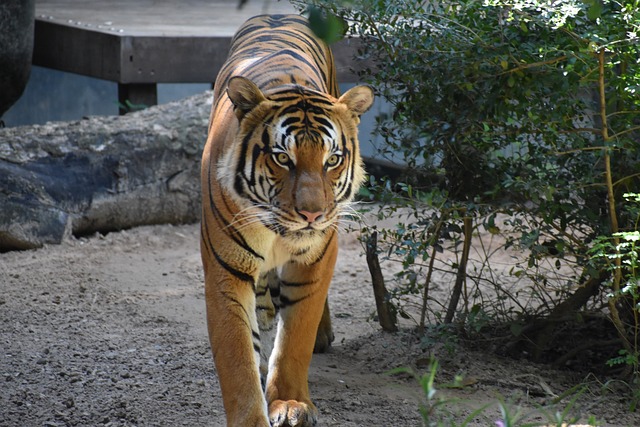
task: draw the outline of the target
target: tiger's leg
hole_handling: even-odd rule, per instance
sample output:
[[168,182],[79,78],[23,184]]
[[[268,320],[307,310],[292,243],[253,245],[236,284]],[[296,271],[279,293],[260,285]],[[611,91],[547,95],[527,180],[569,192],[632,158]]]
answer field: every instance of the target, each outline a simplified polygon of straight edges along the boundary
[[260,277],[256,289],[256,312],[260,336],[261,351],[260,354],[260,368],[261,382],[264,381],[263,386],[263,390],[266,386],[266,382],[268,371],[268,361],[272,351],[275,337],[276,327],[276,318],[278,310],[275,303],[279,294],[279,278],[276,270],[274,269]]
[[[274,269],[261,279],[267,283],[259,283],[256,295],[258,299],[257,303],[258,323],[260,328],[262,347],[262,353],[267,355],[267,360],[271,350],[274,336],[271,333],[277,310],[273,303],[275,299],[279,308],[279,297],[280,279]],[[314,348],[314,353],[323,353],[327,351],[334,339],[332,328],[328,299],[326,299],[324,309],[317,333]],[[261,375],[265,372],[266,366],[261,365]]]
[[333,333],[332,328],[329,304],[326,298],[322,317],[318,329],[314,349],[314,353],[323,353],[327,351],[331,345],[335,337]]
[[[324,309],[318,329],[314,349],[314,353],[323,353],[327,351],[334,339],[332,328],[329,304],[328,303],[328,298],[325,301]],[[277,289],[279,294],[280,279],[274,269],[265,276],[268,283],[267,286],[273,289]],[[260,301],[258,304],[259,309],[258,311],[259,325],[263,325],[260,321],[261,317],[260,310]],[[266,340],[262,336],[263,350],[264,352],[264,344]],[[261,295],[260,288],[257,293],[258,297]],[[273,292],[271,293],[277,301],[278,295],[273,295]],[[271,314],[267,311],[265,319]],[[264,305],[266,306],[269,304],[265,301]],[[262,292],[268,292],[265,286],[265,290]],[[261,336],[264,335],[261,331]]]
[[205,259],[205,290],[207,321],[211,345],[222,394],[227,420],[227,427],[269,427],[266,403],[262,389],[259,371],[260,357],[259,329],[257,323],[254,284],[250,281],[243,281],[228,272],[214,261]]
[[280,315],[274,349],[269,362],[269,373],[267,383],[266,395],[269,408],[269,416],[273,427],[289,426],[296,427],[305,427],[317,425],[317,410],[310,398],[308,386],[308,370],[312,355],[317,331],[322,315],[337,255],[337,240],[334,235],[323,257],[312,265],[306,265],[290,262],[283,267],[281,278],[280,303]]

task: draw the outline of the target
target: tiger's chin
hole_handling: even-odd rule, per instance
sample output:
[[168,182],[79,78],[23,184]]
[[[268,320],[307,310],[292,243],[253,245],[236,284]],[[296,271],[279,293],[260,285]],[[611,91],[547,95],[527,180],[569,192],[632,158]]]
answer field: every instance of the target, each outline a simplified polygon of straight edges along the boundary
[[285,233],[282,237],[291,239],[295,240],[308,239],[314,238],[321,235],[324,235],[324,230],[319,230],[311,228],[306,228],[302,229],[296,230],[291,230]]

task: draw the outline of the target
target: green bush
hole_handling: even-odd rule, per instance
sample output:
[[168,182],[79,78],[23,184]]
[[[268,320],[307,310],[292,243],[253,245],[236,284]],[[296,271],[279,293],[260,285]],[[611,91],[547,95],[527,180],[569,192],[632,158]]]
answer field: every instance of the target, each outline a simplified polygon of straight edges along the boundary
[[[376,0],[318,1],[312,7],[350,23],[347,33],[363,40],[360,56],[373,64],[361,74],[393,107],[392,115],[378,118],[377,131],[384,140],[379,152],[390,159],[401,156],[407,173],[400,182],[373,180],[365,195],[385,202],[381,217],[402,211],[406,216],[398,227],[380,232],[390,255],[399,256],[404,266],[395,295],[421,294],[423,301],[419,324],[424,327],[425,311],[434,312],[437,321],[450,322],[456,319],[472,334],[494,319],[511,321],[511,332],[539,356],[553,346],[557,325],[576,314],[587,304],[608,316],[626,354],[638,354],[638,305],[624,293],[619,273],[594,260],[594,250],[603,237],[638,230],[637,217],[622,196],[640,189],[640,0],[566,0],[551,2],[536,0],[458,0],[442,2]],[[474,248],[481,260],[468,264],[472,235],[480,231],[504,238],[504,246],[526,251],[526,263],[515,263],[509,274],[518,279],[528,279],[530,296],[537,301],[525,304],[491,273],[488,248]],[[450,301],[439,306],[428,295],[431,272],[437,268],[450,271],[455,279]],[[455,251],[456,259],[444,265],[432,262],[444,248]],[[621,262],[618,269],[624,278],[629,266]],[[485,284],[492,285],[495,293],[488,297]]]

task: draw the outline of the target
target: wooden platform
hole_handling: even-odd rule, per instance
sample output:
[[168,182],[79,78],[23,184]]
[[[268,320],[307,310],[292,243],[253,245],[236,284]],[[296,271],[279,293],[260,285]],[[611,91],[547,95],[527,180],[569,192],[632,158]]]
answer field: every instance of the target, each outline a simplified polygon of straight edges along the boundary
[[[249,17],[265,13],[297,13],[286,0],[248,0],[242,9],[238,9],[238,0],[36,0],[36,16],[33,64],[40,66],[117,82],[119,86],[119,99],[123,104],[126,99],[135,104],[153,105],[157,103],[156,83],[212,83],[227,55],[230,40],[237,28]],[[354,50],[353,41],[345,40],[333,46],[340,82],[352,82],[356,80],[354,75],[350,72]]]

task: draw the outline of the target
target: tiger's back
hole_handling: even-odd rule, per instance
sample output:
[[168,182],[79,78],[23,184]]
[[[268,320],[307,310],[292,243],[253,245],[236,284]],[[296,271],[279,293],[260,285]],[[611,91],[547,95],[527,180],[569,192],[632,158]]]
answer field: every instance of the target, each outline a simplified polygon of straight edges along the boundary
[[220,91],[224,91],[232,75],[241,75],[251,80],[262,90],[289,83],[302,85],[337,97],[339,93],[332,52],[326,44],[315,36],[309,27],[306,19],[298,15],[261,15],[249,19],[236,33],[231,42],[229,57],[234,59],[224,64],[215,82],[214,99],[219,100]]
[[[364,176],[357,138],[358,117],[372,104],[373,94],[369,87],[359,86],[339,97],[331,51],[326,44],[314,36],[304,18],[296,15],[265,15],[250,19],[238,30],[232,42],[229,57],[216,79],[208,139],[203,152],[202,171],[203,208],[201,250],[204,269],[209,336],[220,381],[228,426],[315,426],[317,412],[309,397],[307,373],[337,254],[337,223],[339,215],[347,208]],[[272,328],[277,331],[273,351],[269,352],[262,341]],[[279,268],[279,277],[274,277],[274,268]],[[279,311],[277,329],[273,320]]]

